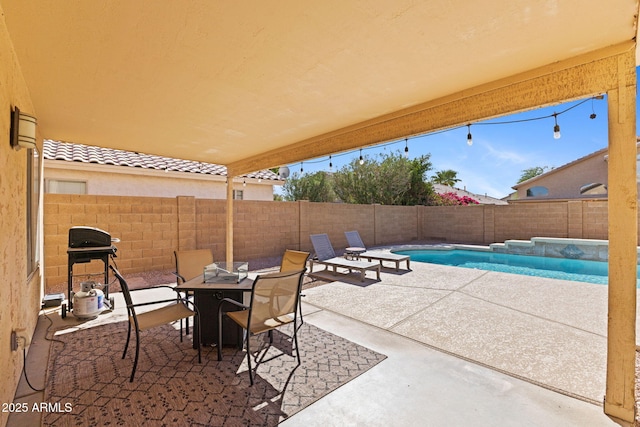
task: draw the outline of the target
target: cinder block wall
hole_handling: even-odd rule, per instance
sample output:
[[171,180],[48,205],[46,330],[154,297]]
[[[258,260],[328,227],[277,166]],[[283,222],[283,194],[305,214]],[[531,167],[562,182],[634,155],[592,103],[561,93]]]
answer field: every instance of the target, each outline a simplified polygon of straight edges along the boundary
[[[173,268],[173,252],[178,246],[178,206],[177,199],[140,197],[46,194],[44,198],[44,249],[45,285],[63,283],[67,283],[68,258],[67,254],[69,229],[74,226],[87,226],[100,228],[110,233],[112,237],[119,238],[116,261],[118,268],[125,272],[134,273],[153,270],[163,270]],[[93,261],[89,263],[74,265],[74,276],[103,271],[102,261]]]
[[306,226],[305,231],[300,233],[300,242],[301,250],[312,251],[309,235],[327,233],[335,250],[348,247],[344,231],[358,230],[365,244],[372,245],[376,242],[375,229],[376,205],[362,205],[327,203],[317,203],[301,202],[304,207],[300,214],[306,216],[303,220]]
[[463,242],[481,244],[486,242],[485,235],[485,206],[453,206],[449,207],[443,206],[440,207],[436,206],[431,207],[421,206],[421,225],[422,233],[420,237],[421,240],[432,240],[450,242]]
[[585,201],[582,205],[582,238],[595,239],[608,239],[608,203],[605,201]]
[[[312,251],[309,234],[327,233],[337,252],[348,246],[343,231],[358,230],[367,247],[427,240],[487,244],[512,239],[528,239],[532,237],[568,237],[598,239],[607,239],[607,200],[562,202],[530,202],[501,206],[488,205],[443,207],[363,205],[300,202],[234,201],[234,259],[245,260],[279,256],[287,249]],[[176,198],[132,197],[45,194],[45,285],[67,284],[67,265],[68,231],[72,226],[98,227],[119,238],[117,264],[124,274],[158,270],[172,270],[174,266],[173,251],[179,249],[211,248],[215,259],[226,259],[226,201],[181,196]],[[74,265],[74,277],[89,272],[102,272],[103,264],[98,261]]]
[[226,201],[222,200],[200,199],[195,199],[195,245],[181,246],[175,249],[187,250],[192,249],[204,249],[208,248],[212,250],[215,259],[225,259],[226,237]]
[[512,205],[500,206],[495,207],[494,223],[495,227],[494,237],[495,241],[500,242],[509,239],[527,239],[538,236],[564,238],[569,237],[568,230],[568,213],[567,202],[542,202],[538,203],[521,203]]
[[[415,206],[396,206],[374,205],[375,216],[373,225],[375,232],[373,237],[373,241],[363,238],[364,243],[368,246],[381,245],[414,241],[420,238],[418,231],[418,209],[421,207]],[[359,225],[356,222],[351,229],[357,230],[361,233]]]
[[[234,259],[243,260],[248,260],[268,257],[281,256],[285,249],[299,250],[301,237],[299,229],[300,219],[300,203],[280,202],[245,201],[236,201],[234,205]],[[223,245],[225,230],[223,229]]]

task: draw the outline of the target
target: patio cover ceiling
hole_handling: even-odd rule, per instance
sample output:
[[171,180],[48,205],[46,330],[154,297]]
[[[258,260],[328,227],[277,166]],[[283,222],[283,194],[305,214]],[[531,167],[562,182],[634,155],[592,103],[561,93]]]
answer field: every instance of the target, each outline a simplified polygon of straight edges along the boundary
[[[33,102],[41,137],[46,138],[228,165],[234,172],[243,173],[363,146],[363,139],[354,137],[365,126],[391,120],[426,103],[586,53],[631,41],[636,37],[638,5],[636,0],[556,0],[424,1],[390,0],[265,1],[47,0],[0,0],[5,21]],[[366,138],[365,144],[382,143],[387,136]],[[329,143],[334,135],[345,135],[341,144]],[[471,117],[460,117],[450,123],[463,123]]]

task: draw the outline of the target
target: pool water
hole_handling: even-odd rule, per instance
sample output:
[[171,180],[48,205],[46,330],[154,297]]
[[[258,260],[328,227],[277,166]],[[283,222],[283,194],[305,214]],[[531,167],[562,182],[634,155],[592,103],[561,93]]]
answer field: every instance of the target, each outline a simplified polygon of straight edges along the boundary
[[409,255],[412,261],[445,265],[533,276],[593,283],[606,285],[608,281],[608,263],[597,261],[510,254],[455,249],[453,250],[415,250],[393,251],[399,254]]

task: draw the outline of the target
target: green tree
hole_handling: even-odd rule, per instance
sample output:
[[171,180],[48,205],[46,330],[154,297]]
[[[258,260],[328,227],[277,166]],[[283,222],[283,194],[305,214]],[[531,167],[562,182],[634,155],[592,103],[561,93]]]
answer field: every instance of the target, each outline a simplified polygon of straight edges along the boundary
[[431,169],[432,165],[430,161],[430,155],[428,154],[410,160],[410,184],[409,189],[404,195],[400,203],[403,205],[433,205],[433,202],[436,195],[432,183],[427,181],[427,174]]
[[379,154],[377,159],[365,156],[361,165],[357,158],[334,174],[334,190],[337,196],[345,203],[369,204],[376,203],[388,205],[405,205],[426,204],[433,193],[431,185],[424,182],[425,173],[431,168],[428,155],[411,160],[407,159],[399,152],[384,154]]
[[457,172],[453,170],[449,169],[448,170],[438,171],[432,178],[432,182],[435,183],[452,187],[461,180],[457,178]]
[[380,203],[378,200],[376,187],[378,182],[377,174],[378,168],[377,162],[370,157],[365,155],[361,165],[359,160],[355,159],[337,171],[333,176],[334,190],[339,199],[345,203],[362,204]]
[[333,190],[331,176],[327,173],[323,171],[319,171],[314,173],[301,175],[297,173],[288,178],[283,186],[283,198],[287,201],[308,200],[312,202],[332,202],[336,201],[336,196]]
[[535,167],[528,168],[524,170],[523,170],[520,178],[517,183],[519,184],[520,183],[537,176],[543,174],[549,167],[545,166],[543,167],[537,166]]

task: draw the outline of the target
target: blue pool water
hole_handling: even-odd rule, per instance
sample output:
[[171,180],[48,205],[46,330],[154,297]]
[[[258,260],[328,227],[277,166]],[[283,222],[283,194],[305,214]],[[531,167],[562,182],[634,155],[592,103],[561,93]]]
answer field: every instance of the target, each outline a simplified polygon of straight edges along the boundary
[[455,249],[453,250],[415,250],[395,251],[399,254],[409,255],[412,261],[454,266],[477,269],[510,273],[533,276],[601,284],[608,284],[608,263],[597,261],[531,256]]

